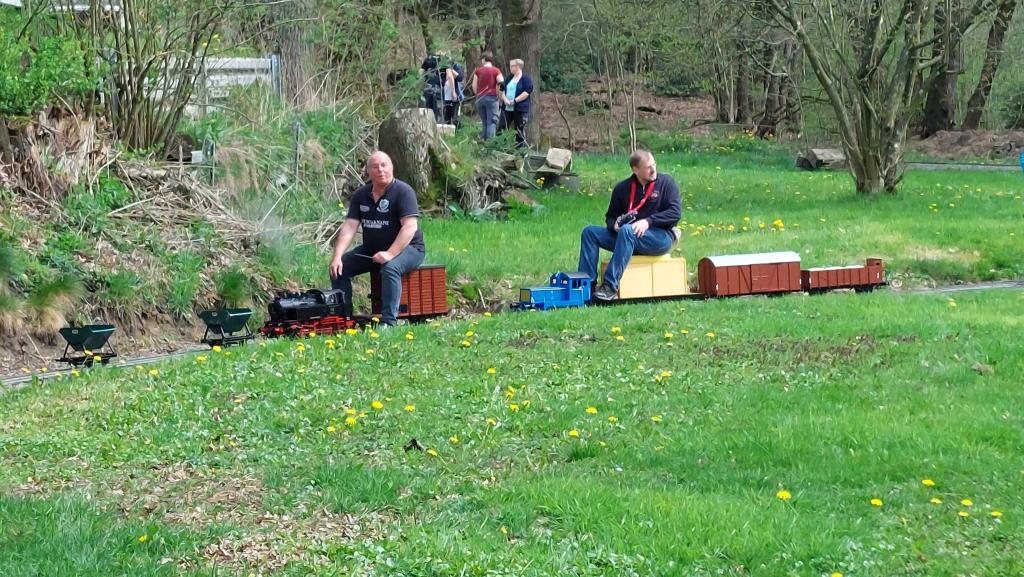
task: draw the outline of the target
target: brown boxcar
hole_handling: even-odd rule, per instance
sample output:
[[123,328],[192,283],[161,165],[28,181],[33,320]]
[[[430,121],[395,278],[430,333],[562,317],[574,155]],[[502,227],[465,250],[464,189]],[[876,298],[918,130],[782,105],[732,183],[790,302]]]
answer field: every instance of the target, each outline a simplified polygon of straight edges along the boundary
[[781,252],[731,255],[705,257],[698,263],[698,274],[699,292],[709,297],[780,293],[800,291],[800,256],[795,252]]
[[884,264],[881,258],[868,258],[865,265],[859,265],[843,267],[830,267],[806,269],[801,271],[801,277],[802,289],[809,292],[817,292],[845,288],[852,288],[862,290],[869,290],[876,286],[884,285]]
[[[402,291],[399,307],[398,318],[414,320],[446,315],[449,311],[447,299],[446,280],[446,271],[443,265],[425,265],[402,276]],[[381,281],[379,272],[371,272],[371,309],[374,315],[380,314],[382,307]]]

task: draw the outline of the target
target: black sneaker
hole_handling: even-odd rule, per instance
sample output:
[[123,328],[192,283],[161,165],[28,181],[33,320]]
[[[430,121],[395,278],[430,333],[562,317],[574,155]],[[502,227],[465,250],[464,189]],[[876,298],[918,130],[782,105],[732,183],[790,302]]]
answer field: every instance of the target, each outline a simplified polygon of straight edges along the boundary
[[594,298],[601,301],[612,301],[618,299],[617,290],[613,288],[607,283],[602,283],[594,292]]

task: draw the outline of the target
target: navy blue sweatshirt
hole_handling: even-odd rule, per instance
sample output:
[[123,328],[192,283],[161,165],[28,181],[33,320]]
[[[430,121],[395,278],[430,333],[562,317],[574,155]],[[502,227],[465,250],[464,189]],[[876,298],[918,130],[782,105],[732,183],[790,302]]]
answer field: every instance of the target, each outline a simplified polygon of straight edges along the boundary
[[[664,174],[658,174],[652,192],[643,205],[638,208],[636,220],[647,219],[652,228],[672,229],[679,222],[682,214],[679,187],[671,176]],[[606,217],[606,224],[609,231],[613,232],[616,219],[630,210],[630,196],[634,183],[636,190],[633,201],[634,206],[640,204],[646,190],[635,177],[635,175],[617,184],[613,190]]]

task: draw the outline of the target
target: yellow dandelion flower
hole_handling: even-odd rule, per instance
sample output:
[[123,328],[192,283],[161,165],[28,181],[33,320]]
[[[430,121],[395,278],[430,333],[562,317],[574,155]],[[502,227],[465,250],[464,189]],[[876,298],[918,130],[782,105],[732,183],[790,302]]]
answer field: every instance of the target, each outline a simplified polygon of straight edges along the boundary
[[201,354],[196,357],[196,361],[199,363],[203,363],[207,361],[207,356]]
[[952,299],[948,299],[948,306],[952,308],[956,308],[958,306],[957,305],[956,301]]
[[354,328],[350,328],[345,331],[347,335],[356,335],[358,332],[358,330]]
[[148,537],[148,536],[144,534],[138,537],[137,540],[139,543],[143,543],[147,541]]
[[517,392],[515,388],[511,386],[508,386],[505,394],[506,398],[510,400],[515,397],[516,393]]
[[507,527],[503,526],[501,526],[499,530],[503,535],[507,535],[508,534],[508,530]]
[[618,326],[614,326],[609,330],[614,334],[619,333],[621,332],[621,328]]
[[876,506],[874,507],[879,507],[883,506],[883,501],[878,498],[874,498],[870,500],[871,505]]
[[308,335],[308,336],[312,338],[312,337],[316,337],[316,335],[315,331],[311,330]]
[[688,329],[684,329],[679,332],[684,335],[688,335],[689,334],[689,330]]
[[370,336],[370,338],[379,338],[380,334],[375,331],[371,331]]
[[497,425],[497,421],[495,418],[489,417],[484,421],[490,426],[495,426]]
[[713,332],[710,331],[706,333],[706,336],[709,338],[715,338],[716,336],[717,335]]
[[438,452],[436,450],[432,448],[428,448],[426,451],[427,454],[433,457],[437,457],[438,456]]
[[215,352],[220,352],[222,351],[222,347],[219,345],[215,345],[212,347],[212,351]]
[[345,409],[345,413],[349,415],[354,415],[358,412],[353,408],[350,407]]
[[77,370],[75,370],[73,369],[70,374],[74,377],[78,377],[80,376],[80,372]]
[[573,428],[575,429],[571,429],[568,433],[569,436],[574,438],[578,438],[580,435],[577,429]]
[[514,403],[509,405],[509,410],[512,412],[518,412],[520,409],[520,405]]
[[296,349],[301,352],[302,350],[303,352],[306,348],[304,344],[304,343],[300,343],[302,342],[296,344]]
[[942,504],[942,500],[938,497],[932,497],[929,501],[930,503],[935,504]]
[[382,402],[378,400],[375,400],[371,402],[371,407],[376,410],[384,409],[383,408],[384,406]]
[[831,577],[843,577],[843,574],[840,572],[832,572],[831,575]]
[[333,339],[329,339],[325,341],[325,345],[330,349],[334,349],[336,344],[334,340]]
[[483,313],[485,317],[491,317],[492,315],[493,314],[489,311],[486,311]]
[[595,407],[591,406],[585,409],[586,413],[591,414],[596,414],[599,410]]
[[470,330],[468,331],[466,331],[465,336],[467,337],[471,337],[475,335],[474,331]]
[[407,332],[405,336],[406,339],[409,340],[414,340],[415,337],[413,333],[411,332]]
[[471,342],[467,340],[464,340],[460,342],[463,347],[469,347],[471,346]]
[[674,336],[675,335],[671,332],[665,332],[663,336],[664,336],[665,339],[672,339]]
[[1002,517],[1002,512],[997,510],[994,510],[990,512],[990,516],[997,518]]
[[155,369],[150,369],[148,373],[150,377],[155,377],[159,375],[159,370],[154,368]]
[[329,433],[333,433],[336,432],[336,427],[333,425],[329,425],[327,428],[327,432]]
[[459,442],[459,438],[457,435],[453,435],[449,437],[449,441],[453,444],[458,444]]
[[493,367],[491,367],[487,369],[487,373],[492,375],[495,374],[496,374],[496,369]]
[[95,355],[94,354],[93,359],[96,362],[100,362],[103,360],[101,355]]
[[618,422],[618,418],[616,416],[612,415],[607,418],[607,419],[609,423],[614,424]]
[[962,499],[960,503],[964,506],[969,507],[973,506],[973,502],[971,499],[965,498],[966,499]]
[[360,418],[365,418],[367,415],[368,414],[364,411],[360,411],[357,416]]
[[651,421],[655,423],[659,423],[663,420],[661,415],[654,415],[651,417]]
[[668,378],[672,376],[674,374],[670,371],[665,370],[667,371],[663,371],[660,373],[660,377],[664,378]]
[[407,404],[404,408],[405,411],[410,412],[414,412],[415,410],[415,405],[411,404]]
[[617,335],[616,334],[615,339],[619,341],[624,341],[624,336],[622,335]]
[[922,480],[922,485],[929,487],[931,487],[935,486],[935,482],[931,479],[926,479]]
[[780,489],[776,494],[776,497],[781,500],[786,501],[791,500],[792,496],[790,492],[784,489]]
[[350,425],[351,426],[357,424],[357,419],[353,416],[347,416],[345,420],[346,424]]
[[958,514],[961,518],[965,518],[969,517],[969,513],[966,511],[959,511]]

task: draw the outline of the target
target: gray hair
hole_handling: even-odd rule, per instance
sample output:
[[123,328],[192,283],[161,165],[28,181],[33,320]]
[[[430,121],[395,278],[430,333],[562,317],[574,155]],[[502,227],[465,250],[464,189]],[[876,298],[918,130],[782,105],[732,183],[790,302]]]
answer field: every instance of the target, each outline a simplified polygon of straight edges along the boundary
[[524,66],[524,61],[521,59],[513,59],[509,61],[510,66],[517,66],[521,68]]
[[639,166],[643,162],[648,159],[653,158],[653,154],[649,150],[643,149],[636,149],[629,158],[629,164],[631,168],[635,168]]

